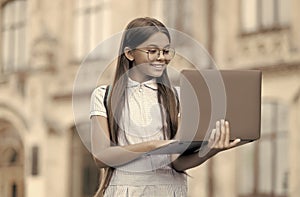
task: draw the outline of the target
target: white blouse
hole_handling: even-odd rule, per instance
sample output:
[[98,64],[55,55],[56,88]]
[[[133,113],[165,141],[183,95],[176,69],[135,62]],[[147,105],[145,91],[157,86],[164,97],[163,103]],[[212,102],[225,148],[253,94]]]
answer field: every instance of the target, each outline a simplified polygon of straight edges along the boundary
[[[163,123],[166,124],[166,120],[162,120],[162,113],[165,113],[163,109],[162,112],[157,97],[157,87],[156,80],[154,79],[141,83],[129,79],[127,86],[125,105],[120,119],[119,126],[120,127],[118,139],[118,145],[122,146],[152,140],[164,140],[163,129]],[[137,186],[160,185],[171,185],[177,185],[175,188],[179,185],[183,186],[186,190],[186,176],[173,170],[169,165],[171,161],[170,155],[163,154],[165,155],[145,155],[127,164],[117,167],[110,182],[110,186],[117,185]],[[96,115],[107,117],[107,113],[104,104],[104,99],[106,88],[106,86],[100,86],[93,91],[91,98],[91,104],[90,117]]]

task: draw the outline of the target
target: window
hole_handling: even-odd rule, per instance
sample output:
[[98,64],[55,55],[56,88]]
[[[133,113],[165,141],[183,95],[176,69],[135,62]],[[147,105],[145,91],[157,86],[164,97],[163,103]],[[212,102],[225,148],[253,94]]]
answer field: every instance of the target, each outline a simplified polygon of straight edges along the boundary
[[288,25],[289,21],[290,0],[262,0],[264,1],[258,0],[241,0],[241,28],[244,33],[249,33],[273,29],[285,27]]
[[1,68],[2,72],[9,72],[19,70],[25,67],[26,65],[27,54],[26,45],[25,27],[26,27],[26,0],[16,0],[12,1],[9,1],[0,8],[3,10],[2,14],[1,29],[2,51],[1,63],[3,67]]
[[39,173],[39,150],[38,146],[33,146],[32,149],[32,160],[31,169],[31,173],[33,176],[37,176]]
[[12,197],[17,197],[18,195],[17,190],[18,192],[17,187],[17,185],[15,183],[12,185],[11,192],[12,196],[11,194]]
[[82,191],[84,197],[91,196],[96,193],[97,189],[98,189],[99,173],[99,172],[95,166],[95,164],[91,158],[90,155],[87,155],[85,159],[89,161],[89,164],[87,161],[84,165],[82,171],[83,175],[82,176],[83,180]]
[[191,15],[190,17],[191,11],[191,7],[189,6],[193,5],[188,1],[176,0],[165,0],[164,3],[164,10],[166,21],[167,26],[176,30],[181,31],[185,33],[191,33],[191,27],[189,26],[191,23]]
[[288,131],[288,114],[286,106],[277,102],[271,102],[263,102],[262,111],[261,139],[254,143],[241,147],[240,153],[238,181],[239,197],[259,197],[261,196],[266,197],[287,197],[288,177],[288,137],[287,139]]
[[149,5],[151,16],[152,16],[157,19],[161,21],[163,21],[164,15],[163,10],[164,0],[151,0]]
[[88,53],[90,51],[97,46],[104,37],[109,27],[107,22],[108,16],[108,9],[107,0],[77,0],[75,11],[75,40],[74,38],[75,44],[75,51],[74,51],[76,59],[81,59],[85,57]]
[[[87,144],[82,142],[77,130],[82,131],[86,131],[90,130],[90,125],[87,123],[83,123],[72,128],[71,149],[70,160],[71,158],[70,167],[70,184],[69,189],[70,187],[70,197],[89,197],[94,195],[98,189],[99,185],[100,172],[95,163],[90,152],[86,148],[91,146]],[[87,147],[84,146],[87,145]]]

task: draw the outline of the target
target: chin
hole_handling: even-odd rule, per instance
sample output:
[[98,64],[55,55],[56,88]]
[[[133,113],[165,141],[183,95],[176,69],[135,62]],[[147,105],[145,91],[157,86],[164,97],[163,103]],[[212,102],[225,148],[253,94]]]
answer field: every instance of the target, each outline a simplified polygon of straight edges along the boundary
[[160,72],[155,72],[150,74],[150,76],[157,78],[162,76],[164,72],[165,71],[158,71]]

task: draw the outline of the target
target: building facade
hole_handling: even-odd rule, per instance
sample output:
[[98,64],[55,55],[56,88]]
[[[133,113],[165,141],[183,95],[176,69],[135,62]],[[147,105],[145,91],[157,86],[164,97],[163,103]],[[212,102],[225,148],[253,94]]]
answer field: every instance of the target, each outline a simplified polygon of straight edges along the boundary
[[[130,20],[139,16],[152,16],[162,21],[169,27],[184,33],[205,49],[214,61],[204,61],[204,68],[210,68],[212,63],[219,69],[259,69],[263,72],[262,97],[262,135],[259,141],[220,153],[202,165],[188,171],[191,176],[189,180],[189,196],[221,197],[297,197],[300,192],[300,161],[298,155],[300,148],[300,56],[300,17],[298,10],[300,4],[299,0],[184,0],[129,0],[125,1],[109,0],[0,0],[0,160],[0,197],[33,197],[37,196],[76,197],[92,196],[98,185],[99,174],[84,142],[82,132],[89,130],[88,104],[91,90],[98,84],[111,82],[115,63],[109,57],[113,46],[105,45],[106,41],[114,41],[118,39],[119,34]],[[178,71],[184,68],[192,68],[188,58],[178,52],[173,68]],[[184,43],[179,43],[179,51],[189,47]]]

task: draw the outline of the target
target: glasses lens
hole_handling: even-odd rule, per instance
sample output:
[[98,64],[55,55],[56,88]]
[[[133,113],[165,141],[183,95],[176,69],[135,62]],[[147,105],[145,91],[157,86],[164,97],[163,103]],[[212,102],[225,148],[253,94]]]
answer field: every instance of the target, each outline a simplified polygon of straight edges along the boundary
[[159,49],[149,49],[148,52],[148,57],[150,61],[154,61],[155,60],[159,57],[159,53],[160,53]]
[[174,57],[175,53],[175,50],[172,48],[167,48],[162,50],[158,49],[149,49],[148,52],[148,57],[150,61],[153,61],[160,57],[160,51],[162,51],[163,55],[166,60],[170,60]]
[[163,49],[163,54],[166,59],[169,60],[173,58],[175,53],[175,50],[171,48],[166,48],[168,49]]

